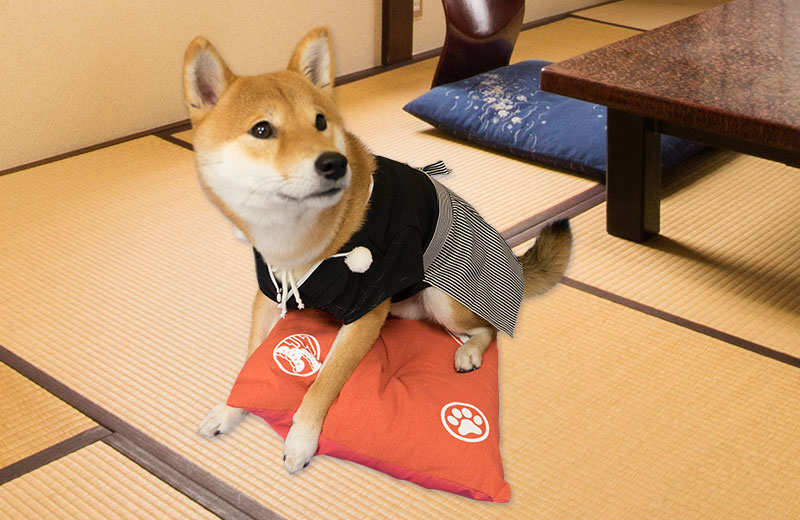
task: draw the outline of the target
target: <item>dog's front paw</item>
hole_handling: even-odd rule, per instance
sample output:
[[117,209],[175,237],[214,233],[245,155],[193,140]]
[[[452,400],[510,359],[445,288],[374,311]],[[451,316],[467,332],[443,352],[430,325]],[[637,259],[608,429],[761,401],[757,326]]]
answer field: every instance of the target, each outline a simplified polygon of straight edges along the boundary
[[455,354],[454,361],[456,371],[463,373],[472,371],[477,369],[481,366],[482,358],[482,350],[477,346],[468,341],[458,348]]
[[284,444],[284,465],[290,474],[294,473],[306,467],[316,452],[318,447],[319,431],[313,428],[307,427],[301,423],[295,422],[289,431]]
[[198,433],[207,437],[211,437],[230,432],[242,419],[247,414],[244,410],[237,408],[233,408],[224,403],[215,406],[208,412],[198,428]]

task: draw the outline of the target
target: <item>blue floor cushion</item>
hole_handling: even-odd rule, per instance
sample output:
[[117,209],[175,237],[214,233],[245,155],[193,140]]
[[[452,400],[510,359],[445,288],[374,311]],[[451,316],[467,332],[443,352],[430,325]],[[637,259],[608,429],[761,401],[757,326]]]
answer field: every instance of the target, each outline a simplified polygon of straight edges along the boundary
[[[601,180],[605,180],[606,158],[606,107],[542,91],[539,87],[540,70],[552,62],[537,60],[530,60],[500,68],[452,83],[438,86],[407,104],[403,109],[444,132],[480,145],[547,165],[587,175]],[[662,138],[662,168],[666,170],[704,148],[701,144],[665,135]]]

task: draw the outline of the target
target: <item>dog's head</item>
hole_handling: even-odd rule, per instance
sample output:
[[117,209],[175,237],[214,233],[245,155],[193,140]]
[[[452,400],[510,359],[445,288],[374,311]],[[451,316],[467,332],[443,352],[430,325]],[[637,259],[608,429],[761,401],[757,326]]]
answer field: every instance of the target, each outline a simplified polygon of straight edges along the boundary
[[308,212],[321,211],[339,204],[351,183],[352,172],[348,160],[348,137],[333,98],[334,66],[329,32],[325,27],[310,32],[297,46],[286,70],[255,76],[236,76],[209,42],[197,37],[185,52],[184,75],[185,98],[194,129],[193,140],[201,183],[213,202],[246,234],[248,226],[258,226],[258,219],[268,219],[277,212]]

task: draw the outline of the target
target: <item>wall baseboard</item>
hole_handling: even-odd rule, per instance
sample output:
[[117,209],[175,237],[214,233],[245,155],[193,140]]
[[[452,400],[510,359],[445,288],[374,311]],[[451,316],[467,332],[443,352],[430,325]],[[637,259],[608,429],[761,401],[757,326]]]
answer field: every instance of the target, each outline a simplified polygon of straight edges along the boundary
[[172,133],[190,128],[190,124],[188,119],[164,125],[151,129],[138,132],[68,152],[45,158],[16,166],[0,171],[0,176],[13,173],[82,154],[150,135],[167,132]]

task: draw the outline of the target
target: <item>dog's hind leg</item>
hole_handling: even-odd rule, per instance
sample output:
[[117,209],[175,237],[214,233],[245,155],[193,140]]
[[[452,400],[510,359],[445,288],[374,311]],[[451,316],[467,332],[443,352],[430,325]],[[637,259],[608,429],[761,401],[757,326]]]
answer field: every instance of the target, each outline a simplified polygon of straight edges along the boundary
[[495,329],[483,318],[477,315],[468,309],[438,288],[431,287],[424,290],[423,295],[424,307],[430,319],[439,323],[452,333],[457,334],[466,334],[469,338],[456,352],[454,358],[454,367],[457,372],[467,372],[480,368],[483,353],[487,350],[496,333]]
[[[275,304],[266,298],[259,290],[253,304],[250,337],[247,358],[251,355],[262,343],[279,318],[279,313]],[[220,403],[213,407],[206,415],[198,427],[198,433],[204,436],[211,437],[231,432],[247,413],[243,409],[230,407],[225,403]]]
[[488,348],[495,336],[496,330],[490,326],[465,332],[470,337],[456,352],[454,358],[454,364],[456,371],[463,373],[468,372],[480,368],[483,355]]

